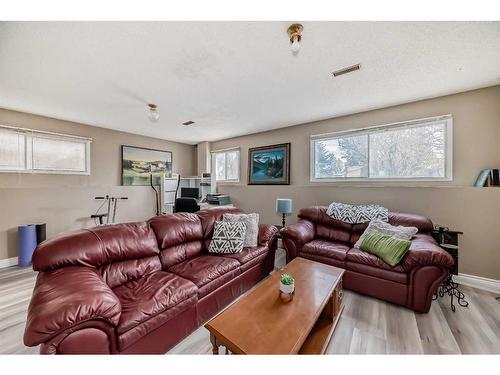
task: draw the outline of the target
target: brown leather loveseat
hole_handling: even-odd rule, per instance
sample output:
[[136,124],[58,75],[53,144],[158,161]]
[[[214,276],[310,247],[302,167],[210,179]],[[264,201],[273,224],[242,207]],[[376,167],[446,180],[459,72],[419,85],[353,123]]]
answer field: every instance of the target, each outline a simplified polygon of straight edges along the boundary
[[32,346],[41,344],[41,353],[164,353],[240,295],[270,273],[273,269],[277,237],[277,227],[263,224],[259,226],[258,246],[245,249],[237,254],[211,255],[207,253],[215,221],[220,220],[224,212],[241,212],[234,208],[217,208],[200,211],[196,214],[180,213],[156,217],[146,222],[132,223],[98,227],[60,235],[41,244],[34,253],[33,268],[39,273],[29,308],[24,338],[25,345]]
[[345,269],[343,283],[345,288],[410,308],[418,312],[429,312],[433,294],[442,281],[447,277],[449,270],[453,265],[453,258],[436,244],[430,233],[433,228],[432,222],[427,218],[420,215],[389,212],[389,223],[393,225],[413,226],[418,228],[418,232],[413,239],[409,251],[398,265],[392,267],[376,256],[353,247],[368,224],[351,224],[335,220],[326,214],[327,207],[318,206],[300,209],[298,222],[283,229],[282,233],[284,246],[287,252],[287,262],[298,256]]

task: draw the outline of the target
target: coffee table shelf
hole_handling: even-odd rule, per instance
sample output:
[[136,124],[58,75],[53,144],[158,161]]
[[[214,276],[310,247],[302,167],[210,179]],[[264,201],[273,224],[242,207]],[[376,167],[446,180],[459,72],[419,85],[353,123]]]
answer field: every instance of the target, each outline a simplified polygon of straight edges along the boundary
[[337,315],[333,321],[329,317],[324,314],[322,314],[314,326],[300,350],[298,354],[324,354],[339,320],[344,307],[343,304]]
[[[214,354],[218,354],[220,346],[225,346],[232,354],[320,354],[325,352],[343,309],[343,294],[342,285],[343,269],[323,264],[299,257],[294,259],[281,270],[265,279],[208,322],[205,326],[209,331]],[[285,303],[279,299],[279,282],[281,272],[290,273],[295,279],[296,284],[294,297],[292,301]]]

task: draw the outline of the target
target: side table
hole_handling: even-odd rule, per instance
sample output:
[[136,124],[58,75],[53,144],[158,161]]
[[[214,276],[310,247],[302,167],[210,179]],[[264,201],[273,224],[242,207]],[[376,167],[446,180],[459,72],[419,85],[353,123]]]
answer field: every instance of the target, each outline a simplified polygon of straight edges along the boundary
[[433,299],[434,301],[439,297],[443,297],[447,294],[450,298],[450,306],[452,311],[455,312],[456,308],[453,300],[456,299],[459,306],[466,307],[470,304],[466,301],[464,293],[460,291],[459,286],[453,279],[453,275],[458,275],[458,252],[459,248],[458,243],[459,235],[463,234],[463,232],[457,231],[453,231],[445,227],[438,227],[432,231],[432,235],[442,249],[448,252],[454,258],[454,265],[445,281],[439,287],[434,294]]

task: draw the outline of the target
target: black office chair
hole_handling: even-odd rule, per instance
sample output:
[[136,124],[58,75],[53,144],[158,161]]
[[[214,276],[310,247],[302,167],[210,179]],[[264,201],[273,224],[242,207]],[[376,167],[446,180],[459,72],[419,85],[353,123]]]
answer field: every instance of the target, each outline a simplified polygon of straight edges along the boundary
[[178,213],[179,212],[185,212],[192,213],[196,212],[200,210],[200,206],[198,204],[197,200],[194,198],[178,198],[175,200],[174,211],[174,212]]

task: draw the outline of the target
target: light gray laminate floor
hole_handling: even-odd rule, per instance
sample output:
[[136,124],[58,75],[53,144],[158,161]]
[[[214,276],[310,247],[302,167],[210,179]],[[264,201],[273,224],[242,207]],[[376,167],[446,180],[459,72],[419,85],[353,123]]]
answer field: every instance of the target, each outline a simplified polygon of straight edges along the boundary
[[[345,308],[328,348],[327,353],[336,354],[419,354],[423,353],[430,354],[500,354],[500,303],[492,293],[463,286],[461,288],[470,303],[468,308],[457,307],[455,314],[450,310],[448,297],[434,301],[429,314],[419,314],[405,308],[349,291],[345,291]],[[0,271],[0,354],[13,353],[37,353],[39,349],[25,347],[22,342],[22,338],[28,305],[36,275],[32,270],[12,267]],[[211,354],[208,332],[202,326],[172,349],[169,353],[178,354]],[[275,266],[280,267],[284,264],[283,252],[279,250]]]

